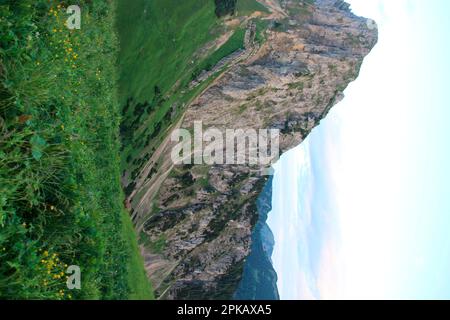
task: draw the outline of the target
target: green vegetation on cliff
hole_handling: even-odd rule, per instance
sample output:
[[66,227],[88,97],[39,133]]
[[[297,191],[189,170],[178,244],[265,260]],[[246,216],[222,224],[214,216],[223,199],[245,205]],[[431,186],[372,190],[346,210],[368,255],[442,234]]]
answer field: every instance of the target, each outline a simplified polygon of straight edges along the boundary
[[147,162],[159,144],[167,129],[177,121],[183,109],[205,86],[190,87],[190,82],[203,70],[208,70],[222,58],[243,46],[244,30],[240,31],[234,36],[210,58],[203,59],[204,53],[200,52],[204,46],[223,34],[224,27],[215,15],[215,3],[210,0],[188,0],[181,2],[177,0],[136,0],[132,2],[119,2],[117,25],[119,31],[120,51],[120,75],[119,80],[120,90],[119,100],[123,108],[123,120],[121,126],[121,136],[123,144],[122,157],[122,168],[125,174],[128,194],[134,187],[132,182],[137,176],[143,164]]
[[264,12],[265,13],[269,13],[270,11],[263,5],[259,2],[255,0],[239,0],[237,3],[236,11],[238,15],[247,15],[251,14],[256,11]]
[[[68,16],[60,1],[11,0],[0,3],[0,298],[13,299],[145,299],[153,297],[147,280],[131,223],[123,204],[123,196],[120,184],[119,134],[120,112],[117,97],[116,75],[117,45],[114,23],[114,1],[77,1],[81,8],[82,16],[81,30],[69,30],[64,24]],[[81,290],[68,290],[66,286],[66,265],[78,265],[81,269]]]
[[236,9],[237,0],[214,0],[215,4],[215,12],[218,17],[221,17],[227,15],[231,15],[235,13]]
[[174,122],[173,118],[175,110],[171,107],[176,103],[182,104],[190,97],[186,94],[181,98],[180,88],[185,87],[189,84],[190,79],[188,70],[192,68],[192,57],[196,50],[209,40],[213,39],[211,31],[217,24],[216,18],[214,14],[214,3],[209,0],[189,0],[181,2],[174,0],[136,0],[131,2],[119,1],[117,25],[119,31],[120,49],[120,76],[119,80],[120,90],[119,100],[123,109],[123,121],[121,125],[121,135],[123,144],[122,157],[122,168],[130,171],[131,179],[136,176],[141,165],[147,161],[158,142],[159,138],[166,128]]
[[[135,0],[131,2],[118,2],[117,27],[119,31],[120,51],[119,98],[122,108],[123,119],[120,130],[122,142],[122,171],[128,196],[134,188],[134,182],[144,164],[148,162],[165,136],[169,127],[176,123],[183,112],[185,106],[196,97],[199,92],[223,70],[215,70],[201,85],[193,87],[190,82],[197,79],[204,71],[209,71],[223,59],[238,50],[244,48],[245,25],[230,27],[225,26],[222,20],[217,18],[215,13],[221,5],[210,0],[187,0],[180,3],[178,0]],[[265,7],[254,0],[238,0],[237,9],[247,13],[258,10],[264,11]],[[214,41],[227,32],[233,32],[227,41],[215,48]],[[261,20],[257,20],[257,41],[262,42],[261,31],[267,27]]]
[[198,65],[195,69],[192,74],[192,78],[195,79],[203,71],[209,71],[218,63],[224,58],[228,56],[236,51],[240,49],[244,49],[244,39],[246,30],[243,28],[238,28],[233,34],[223,45],[202,61]]

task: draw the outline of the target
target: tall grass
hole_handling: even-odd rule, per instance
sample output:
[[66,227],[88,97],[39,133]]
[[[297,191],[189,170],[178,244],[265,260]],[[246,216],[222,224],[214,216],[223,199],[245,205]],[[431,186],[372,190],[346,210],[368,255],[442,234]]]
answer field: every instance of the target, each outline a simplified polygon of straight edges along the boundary
[[[144,273],[134,234],[125,224],[130,222],[123,206],[123,196],[119,181],[120,171],[118,130],[120,121],[117,93],[116,57],[118,45],[114,29],[114,1],[77,1],[82,10],[82,30],[68,30],[64,24],[67,18],[63,1],[8,0],[0,3],[0,298],[15,299],[110,299],[151,298],[152,294]],[[82,290],[69,291],[66,286],[66,269],[68,265],[80,265],[82,274]],[[129,272],[137,275],[130,280]]]

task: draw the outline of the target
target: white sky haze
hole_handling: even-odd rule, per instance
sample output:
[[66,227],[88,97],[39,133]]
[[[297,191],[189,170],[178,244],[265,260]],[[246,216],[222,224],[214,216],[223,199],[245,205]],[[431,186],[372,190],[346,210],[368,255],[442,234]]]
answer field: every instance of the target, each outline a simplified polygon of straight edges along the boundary
[[450,188],[449,111],[450,39],[450,23],[447,16],[450,11],[450,0],[350,0],[354,13],[376,20],[379,27],[379,42],[364,62],[359,78],[347,88],[344,99],[301,146],[284,155],[276,167],[273,195],[273,209],[268,222],[275,235],[274,265],[279,277],[278,285],[282,299],[325,298],[391,299],[416,298],[450,298],[450,200],[448,196]]

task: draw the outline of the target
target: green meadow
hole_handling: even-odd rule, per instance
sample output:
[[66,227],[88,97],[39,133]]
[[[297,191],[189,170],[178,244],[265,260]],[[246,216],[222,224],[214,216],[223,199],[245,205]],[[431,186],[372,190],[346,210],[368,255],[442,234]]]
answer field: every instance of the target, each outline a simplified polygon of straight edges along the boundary
[[256,11],[259,11],[265,13],[269,13],[269,10],[263,5],[255,0],[239,0],[237,3],[236,10],[238,15],[248,15]]
[[[120,111],[117,88],[117,69],[118,41],[116,36],[114,3],[109,1],[78,1],[82,11],[82,30],[70,30],[64,25],[68,16],[59,1],[16,1],[3,1],[0,5],[0,277],[0,297],[6,299],[149,299],[153,297],[145,274],[134,231],[123,205],[124,198],[120,183],[119,136]],[[78,265],[81,269],[81,290],[67,290],[65,269],[70,265]]]
[[131,2],[119,1],[117,25],[119,32],[120,47],[119,100],[123,108],[123,121],[121,127],[121,135],[123,144],[122,157],[122,168],[130,172],[131,179],[135,178],[141,167],[149,158],[158,145],[165,131],[181,113],[183,104],[188,103],[193,94],[188,88],[193,70],[198,63],[194,56],[200,48],[220,34],[221,26],[214,12],[214,2],[210,0],[187,0],[181,2],[177,0],[136,0]]
[[[122,141],[121,160],[122,173],[127,179],[126,195],[130,193],[134,186],[133,182],[142,167],[151,157],[169,129],[181,116],[185,106],[204,88],[204,84],[194,88],[189,85],[203,70],[209,70],[224,57],[243,47],[245,29],[237,28],[229,40],[219,48],[211,47],[205,51],[200,50],[228,30],[215,13],[215,2],[211,0],[186,0],[181,2],[177,0],[136,0],[132,2],[119,2],[118,9],[117,28],[119,32],[120,49],[119,58],[120,63],[119,74],[119,100],[122,106],[123,118],[120,129]],[[213,80],[216,74],[208,79],[207,84]]]

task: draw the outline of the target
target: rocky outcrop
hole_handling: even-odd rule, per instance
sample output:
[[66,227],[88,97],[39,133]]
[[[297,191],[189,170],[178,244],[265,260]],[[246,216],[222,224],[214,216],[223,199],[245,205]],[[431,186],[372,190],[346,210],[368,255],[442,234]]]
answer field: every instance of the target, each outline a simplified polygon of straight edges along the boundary
[[[331,0],[303,1],[272,1],[263,1],[273,12],[264,18],[269,26],[264,35],[266,40],[247,56],[233,64],[189,105],[179,123],[173,127],[192,128],[194,121],[202,121],[205,127],[213,127],[223,130],[233,128],[276,128],[281,130],[280,145],[282,153],[299,144],[341,98],[347,85],[357,77],[362,61],[377,41],[377,32],[367,20],[353,15],[343,1]],[[252,231],[258,219],[256,201],[267,180],[257,168],[241,165],[195,165],[173,166],[170,155],[173,145],[168,136],[142,171],[133,191],[133,218],[141,234],[147,271],[159,297],[166,299],[231,299],[242,276],[243,265],[250,251]]]

